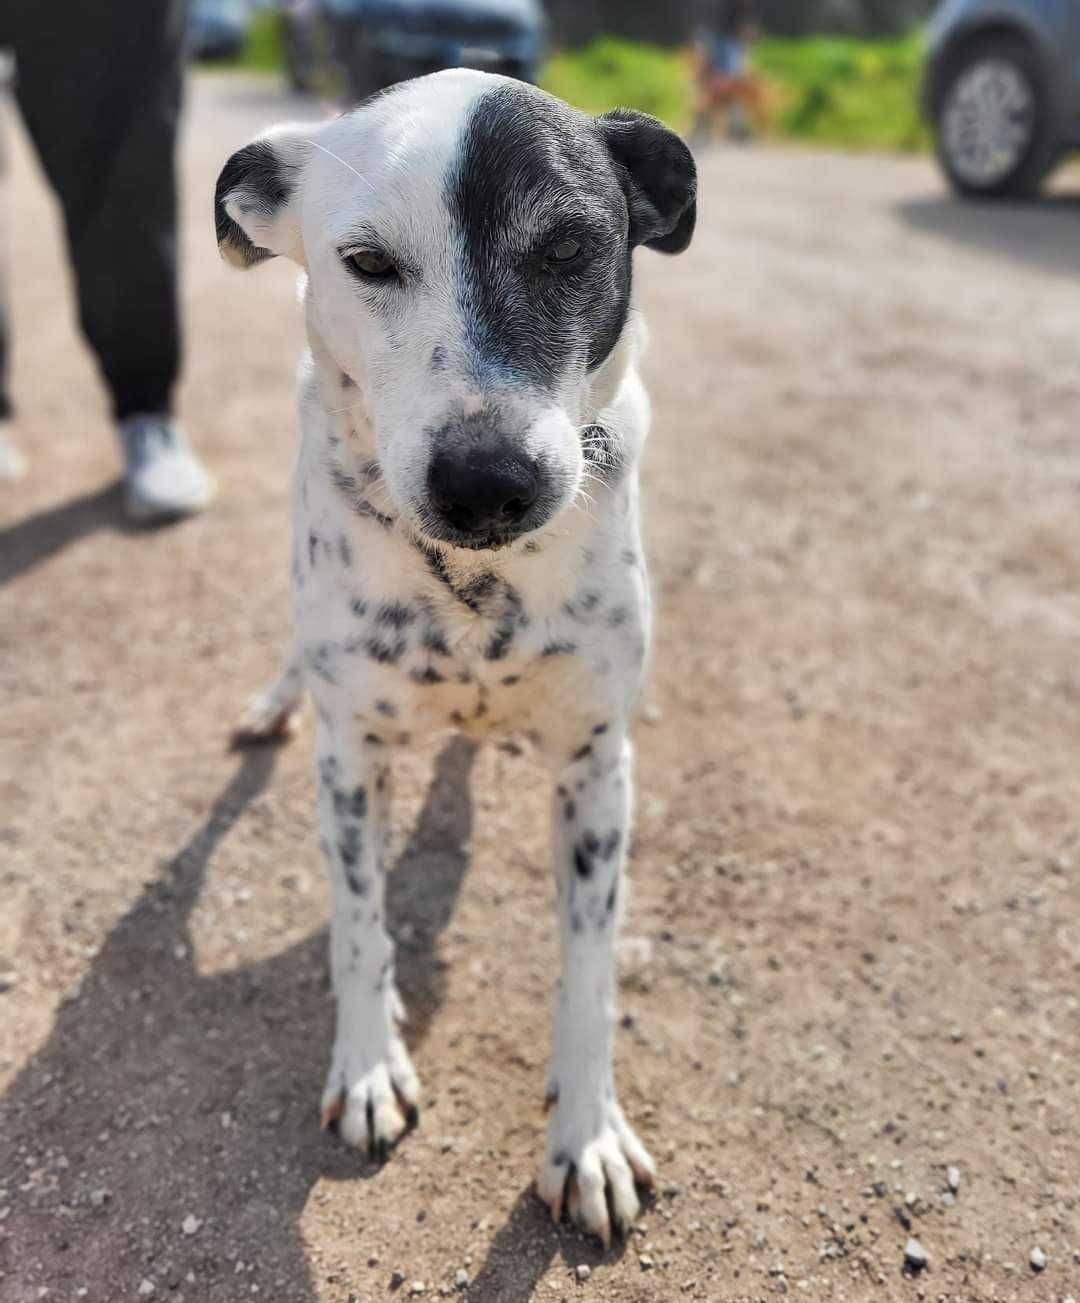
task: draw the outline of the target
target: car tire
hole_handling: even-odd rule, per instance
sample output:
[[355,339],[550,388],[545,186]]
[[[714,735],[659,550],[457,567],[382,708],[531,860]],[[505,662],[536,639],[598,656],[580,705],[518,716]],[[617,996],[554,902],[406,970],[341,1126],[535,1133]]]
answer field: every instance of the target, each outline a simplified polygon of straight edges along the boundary
[[949,57],[939,76],[933,116],[938,160],[953,190],[968,198],[1030,197],[1037,193],[1058,154],[1046,74],[1037,52],[1021,38],[1003,33],[969,40]]

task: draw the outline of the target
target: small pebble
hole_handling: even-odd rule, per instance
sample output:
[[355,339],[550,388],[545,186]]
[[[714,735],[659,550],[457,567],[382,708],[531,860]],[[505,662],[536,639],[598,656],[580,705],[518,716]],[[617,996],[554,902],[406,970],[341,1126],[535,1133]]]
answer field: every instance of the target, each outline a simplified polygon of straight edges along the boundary
[[91,1192],[90,1199],[92,1206],[99,1208],[103,1207],[111,1196],[111,1192],[105,1188],[101,1188]]
[[910,1237],[905,1245],[904,1256],[906,1265],[914,1272],[918,1272],[927,1266],[929,1260],[927,1252],[916,1238]]
[[588,1280],[591,1275],[591,1268],[586,1264],[580,1264],[576,1269],[576,1276],[579,1281],[583,1282]]
[[410,1287],[410,1294],[413,1296],[419,1296],[426,1293],[426,1284],[422,1281],[413,1281]]
[[654,1260],[650,1255],[646,1254],[639,1255],[639,1265],[643,1271],[650,1270],[654,1265]]
[[147,1278],[143,1278],[138,1288],[138,1295],[147,1297],[151,1295],[155,1292],[155,1286],[153,1282]]
[[955,1166],[949,1166],[946,1173],[947,1181],[950,1190],[955,1194],[959,1188],[961,1177],[959,1168]]
[[1047,1264],[1047,1259],[1045,1254],[1041,1248],[1037,1246],[1031,1249],[1029,1257],[1030,1264],[1033,1270],[1040,1272],[1044,1270]]
[[468,1273],[464,1268],[459,1268],[455,1274],[454,1281],[455,1287],[459,1290],[464,1290],[468,1287],[470,1280]]
[[193,1214],[189,1214],[184,1220],[181,1228],[184,1235],[189,1237],[195,1235],[200,1229],[202,1225],[202,1221]]
[[391,1278],[391,1286],[396,1288],[401,1286],[404,1282],[406,1278],[404,1272],[396,1268],[392,1273]]

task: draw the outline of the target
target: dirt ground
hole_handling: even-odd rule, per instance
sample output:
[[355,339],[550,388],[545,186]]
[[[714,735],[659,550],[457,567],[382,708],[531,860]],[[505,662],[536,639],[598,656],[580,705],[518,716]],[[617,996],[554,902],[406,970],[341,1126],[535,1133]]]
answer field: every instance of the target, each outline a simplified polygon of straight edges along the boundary
[[[245,697],[272,673],[286,621],[287,485],[299,319],[289,268],[274,264],[242,277],[216,259],[209,200],[220,160],[261,125],[302,112],[266,82],[196,81],[185,149],[186,422],[222,481],[220,504],[204,519],[141,536],[123,527],[103,395],[75,332],[55,213],[21,137],[15,141],[12,210],[19,439],[33,460],[27,483],[0,491],[0,989],[0,1300],[329,1303],[451,1294],[463,1269],[470,1303],[540,1300],[1056,1300],[1080,1293],[1080,530],[1080,182],[1065,176],[1055,198],[1033,209],[963,208],[945,199],[929,161],[756,150],[719,152],[704,161],[700,235],[684,259],[638,256],[653,342],[648,371],[656,418],[645,475],[658,633],[648,704],[638,730],[640,799],[621,975],[617,1075],[625,1109],[661,1164],[660,1191],[627,1243],[613,1252],[550,1224],[530,1185],[543,1134],[542,1089],[556,953],[543,786],[528,759],[451,744],[401,765],[391,909],[424,1104],[419,1126],[379,1172],[316,1129],[331,1022],[324,953],[326,905],[312,827],[311,722],[291,747],[236,757],[225,743]],[[926,1270],[904,1274],[909,1234],[927,1251]]]

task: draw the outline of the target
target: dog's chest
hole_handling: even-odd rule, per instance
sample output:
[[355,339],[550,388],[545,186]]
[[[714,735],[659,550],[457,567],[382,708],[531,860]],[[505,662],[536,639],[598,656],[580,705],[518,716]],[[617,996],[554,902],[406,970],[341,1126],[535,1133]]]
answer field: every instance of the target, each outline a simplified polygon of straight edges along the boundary
[[565,576],[539,556],[526,574],[505,575],[480,568],[467,576],[448,574],[436,557],[371,521],[357,521],[344,512],[301,512],[292,568],[299,648],[315,700],[335,718],[352,718],[371,744],[404,745],[417,737],[450,728],[480,734],[523,733],[547,748],[574,750],[588,733],[625,709],[635,689],[644,650],[645,624],[642,575],[624,559],[583,577]]

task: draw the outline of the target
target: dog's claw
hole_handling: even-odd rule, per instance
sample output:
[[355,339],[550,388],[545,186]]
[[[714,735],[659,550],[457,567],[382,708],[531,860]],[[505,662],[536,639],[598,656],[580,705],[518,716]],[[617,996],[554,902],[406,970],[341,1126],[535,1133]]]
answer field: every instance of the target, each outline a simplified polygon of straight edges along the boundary
[[320,1129],[324,1131],[328,1130],[336,1123],[343,1113],[345,1104],[345,1095],[342,1091],[335,1097],[325,1102],[322,1108],[320,1116]]
[[243,715],[231,736],[231,749],[240,750],[267,744],[272,745],[287,742],[298,730],[301,697],[295,689],[290,688],[287,680],[283,680],[248,702]]

